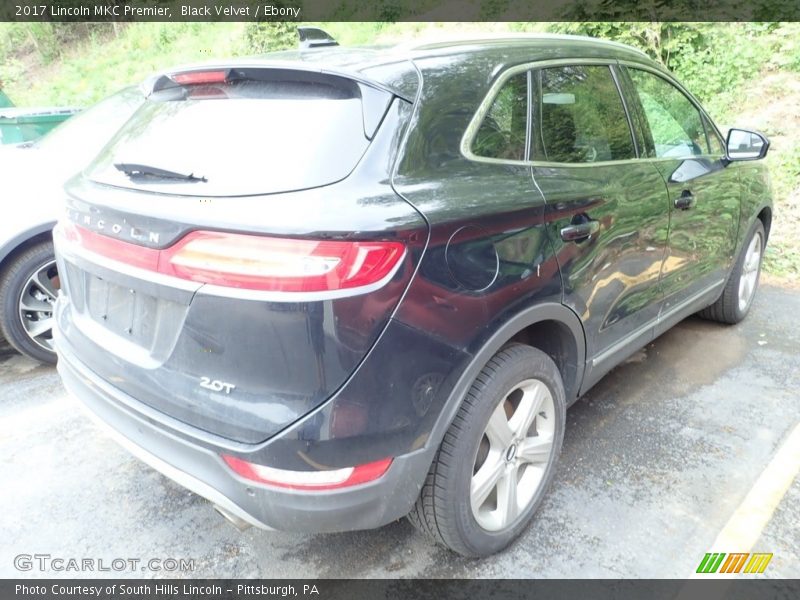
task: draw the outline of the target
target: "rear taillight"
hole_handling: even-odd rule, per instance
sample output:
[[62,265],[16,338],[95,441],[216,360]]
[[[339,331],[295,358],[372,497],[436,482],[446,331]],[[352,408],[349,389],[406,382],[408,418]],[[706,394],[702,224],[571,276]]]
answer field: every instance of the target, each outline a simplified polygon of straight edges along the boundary
[[60,222],[53,233],[63,235],[69,241],[102,256],[140,268],[153,271],[158,271],[159,250],[127,243],[117,239],[96,233],[68,222]]
[[59,227],[67,239],[97,254],[137,267],[188,280],[221,286],[263,291],[314,292],[358,288],[379,282],[390,275],[403,257],[405,248],[402,243],[387,241],[353,241],[307,240],[203,231],[192,232],[170,247],[160,250],[129,243],[93,232],[77,225],[66,223]]
[[252,463],[230,455],[222,455],[224,462],[237,474],[246,479],[267,485],[302,490],[329,490],[349,487],[369,482],[379,478],[387,471],[392,461],[391,457],[377,461],[352,467],[338,469],[318,471],[296,471],[280,469]]
[[379,281],[388,275],[397,264],[403,254],[404,246],[398,242],[316,241],[211,232],[193,232],[163,253],[158,267],[161,272],[190,280],[224,286],[260,290],[291,291],[324,291],[359,287]]

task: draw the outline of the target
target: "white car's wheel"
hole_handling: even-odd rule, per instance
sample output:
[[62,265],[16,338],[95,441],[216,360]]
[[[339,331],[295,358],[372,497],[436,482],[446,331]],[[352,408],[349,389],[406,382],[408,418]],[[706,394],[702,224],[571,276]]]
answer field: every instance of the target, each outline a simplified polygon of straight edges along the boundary
[[40,361],[48,363],[56,363],[56,357],[52,339],[53,317],[53,307],[59,286],[59,282],[52,242],[46,241],[35,244],[12,256],[0,276],[0,329],[8,342],[21,353]]

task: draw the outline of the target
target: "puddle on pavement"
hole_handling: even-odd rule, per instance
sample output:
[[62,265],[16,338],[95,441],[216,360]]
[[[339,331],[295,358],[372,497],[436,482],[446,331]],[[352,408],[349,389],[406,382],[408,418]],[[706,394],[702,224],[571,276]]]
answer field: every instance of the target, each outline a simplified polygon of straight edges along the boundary
[[676,375],[675,382],[692,388],[713,383],[725,372],[741,363],[747,354],[748,348],[743,329],[709,322],[696,318],[690,318],[681,323],[648,346],[649,352],[661,368],[669,366]]

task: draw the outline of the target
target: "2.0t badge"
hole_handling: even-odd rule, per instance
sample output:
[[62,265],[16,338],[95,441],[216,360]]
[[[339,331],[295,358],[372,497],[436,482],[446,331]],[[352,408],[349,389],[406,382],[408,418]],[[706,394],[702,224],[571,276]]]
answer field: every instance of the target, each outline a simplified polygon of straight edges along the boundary
[[200,386],[207,389],[218,392],[223,391],[228,395],[236,386],[233,384],[229,383],[218,380],[211,380],[209,377],[201,376],[200,381]]

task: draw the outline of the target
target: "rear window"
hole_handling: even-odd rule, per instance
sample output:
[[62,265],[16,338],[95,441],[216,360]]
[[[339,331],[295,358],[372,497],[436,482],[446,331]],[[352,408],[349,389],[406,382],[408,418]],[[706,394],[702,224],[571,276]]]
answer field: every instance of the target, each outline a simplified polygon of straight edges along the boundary
[[71,117],[34,143],[37,147],[44,148],[51,152],[80,153],[87,155],[82,164],[86,164],[125,122],[144,101],[142,93],[137,87],[127,87],[78,114]]
[[[268,72],[262,69],[257,73],[234,72],[225,82],[160,86],[111,142],[88,171],[90,178],[101,183],[178,194],[213,196],[234,196],[273,193],[317,187],[341,180],[353,170],[368,146],[377,96],[382,118],[392,94],[378,91],[343,77],[286,71]],[[193,181],[155,176],[133,176],[121,169],[130,164],[153,168],[155,173],[167,172],[194,176]],[[364,103],[373,113],[364,116]]]

